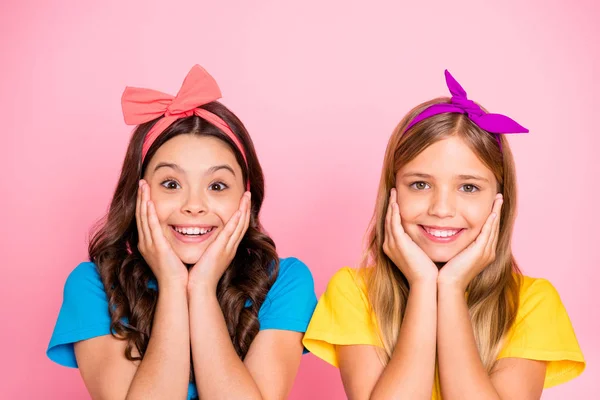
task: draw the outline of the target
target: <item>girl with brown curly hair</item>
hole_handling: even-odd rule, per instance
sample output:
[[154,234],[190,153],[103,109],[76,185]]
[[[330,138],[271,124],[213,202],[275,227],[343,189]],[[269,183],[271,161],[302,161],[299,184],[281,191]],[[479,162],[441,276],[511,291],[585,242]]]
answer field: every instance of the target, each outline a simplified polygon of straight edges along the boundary
[[142,399],[240,398],[261,399],[286,397],[293,383],[303,351],[301,341],[316,303],[311,272],[296,258],[279,258],[273,241],[264,231],[258,218],[264,196],[263,173],[250,137],[241,121],[217,100],[220,96],[219,88],[211,76],[199,66],[194,66],[176,97],[148,89],[126,88],[122,101],[125,122],[137,126],[128,147],[120,177],[107,215],[92,236],[89,247],[89,262],[82,263],[70,274],[65,285],[63,303],[47,353],[50,359],[62,365],[78,368],[93,399]]

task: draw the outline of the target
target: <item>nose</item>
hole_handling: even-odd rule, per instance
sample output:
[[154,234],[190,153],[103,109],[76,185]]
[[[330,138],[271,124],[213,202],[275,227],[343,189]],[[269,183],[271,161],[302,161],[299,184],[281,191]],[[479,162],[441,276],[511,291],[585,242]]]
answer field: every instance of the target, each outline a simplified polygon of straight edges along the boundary
[[436,190],[432,195],[429,210],[429,214],[436,217],[441,218],[449,218],[454,217],[456,212],[455,203],[455,197],[451,190],[446,189],[442,189]]
[[182,211],[184,214],[192,216],[205,214],[207,211],[207,199],[204,193],[200,190],[191,190],[188,192],[182,207]]

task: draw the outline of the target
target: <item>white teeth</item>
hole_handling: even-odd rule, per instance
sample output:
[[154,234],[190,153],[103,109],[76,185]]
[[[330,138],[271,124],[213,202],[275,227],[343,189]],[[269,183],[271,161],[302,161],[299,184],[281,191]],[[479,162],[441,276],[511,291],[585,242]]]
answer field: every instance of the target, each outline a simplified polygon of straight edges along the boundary
[[180,233],[187,235],[203,235],[211,231],[213,229],[211,228],[206,228],[192,227],[188,228],[174,227],[175,230]]
[[436,230],[428,228],[425,228],[426,231],[433,236],[438,237],[444,238],[453,236],[459,231],[457,230]]

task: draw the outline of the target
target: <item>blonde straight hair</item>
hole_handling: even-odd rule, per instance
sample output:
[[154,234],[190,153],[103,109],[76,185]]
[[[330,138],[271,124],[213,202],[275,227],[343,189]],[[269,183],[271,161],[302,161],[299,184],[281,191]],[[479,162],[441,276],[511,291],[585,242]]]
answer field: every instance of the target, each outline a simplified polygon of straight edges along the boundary
[[494,174],[498,184],[498,192],[503,194],[504,199],[501,213],[500,228],[495,260],[470,282],[467,288],[467,301],[474,334],[481,360],[488,373],[493,369],[504,338],[515,319],[518,306],[521,275],[511,250],[511,238],[516,212],[516,180],[514,162],[508,143],[503,135],[499,135],[500,147],[496,137],[478,127],[464,115],[456,113],[446,113],[433,116],[424,120],[405,132],[407,125],[424,109],[434,104],[450,102],[449,98],[438,98],[417,106],[406,115],[395,129],[387,145],[374,213],[368,230],[366,247],[361,264],[360,275],[366,284],[367,296],[371,305],[375,323],[378,327],[383,347],[379,352],[384,366],[388,363],[394,350],[405,311],[409,292],[407,279],[383,251],[384,235],[384,225],[390,190],[394,187],[396,174],[400,167],[411,161],[427,147],[440,140],[453,136],[459,136]]

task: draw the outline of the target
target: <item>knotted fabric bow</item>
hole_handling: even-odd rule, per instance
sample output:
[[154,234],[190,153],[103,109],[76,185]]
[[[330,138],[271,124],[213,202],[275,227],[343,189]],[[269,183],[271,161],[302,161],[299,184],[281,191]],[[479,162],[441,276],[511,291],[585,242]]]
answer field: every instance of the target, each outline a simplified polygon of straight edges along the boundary
[[529,129],[525,128],[507,116],[499,114],[487,113],[473,101],[468,99],[466,92],[447,70],[445,70],[445,75],[447,86],[452,96],[451,103],[435,104],[427,108],[413,119],[406,129],[406,131],[419,122],[432,116],[444,113],[457,113],[466,114],[470,120],[482,129],[495,135],[498,142],[500,144],[498,134],[517,133],[528,133]]
[[144,140],[142,152],[142,160],[144,160],[152,144],[160,134],[178,119],[196,115],[202,118],[218,128],[232,140],[241,153],[247,166],[247,161],[245,151],[239,140],[228,125],[218,116],[204,109],[198,107],[217,100],[221,98],[221,92],[214,78],[199,65],[195,65],[189,72],[176,96],[149,89],[130,87],[126,87],[121,100],[125,123],[129,125],[138,125],[151,121],[164,115],[152,128],[147,134]]

